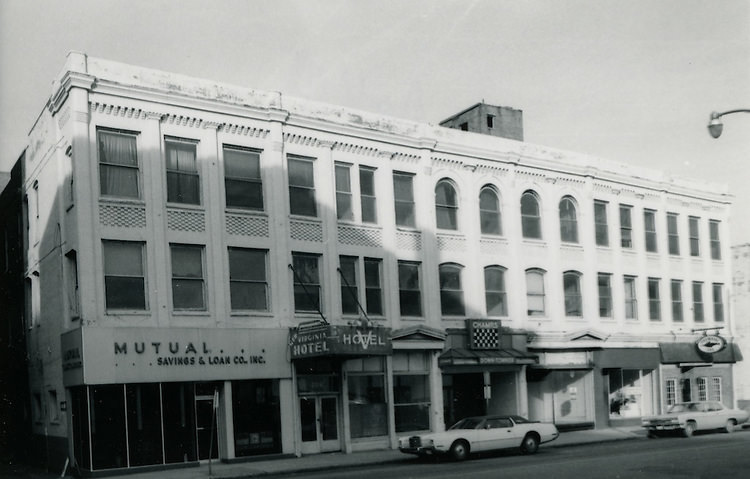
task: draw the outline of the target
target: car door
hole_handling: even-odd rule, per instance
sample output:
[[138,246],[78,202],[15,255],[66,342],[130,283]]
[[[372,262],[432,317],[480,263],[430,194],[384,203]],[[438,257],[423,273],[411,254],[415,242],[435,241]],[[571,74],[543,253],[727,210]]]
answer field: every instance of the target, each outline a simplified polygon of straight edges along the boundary
[[710,421],[710,427],[713,429],[723,428],[729,418],[729,414],[722,404],[717,402],[712,401],[708,403],[708,408],[707,417]]
[[514,446],[514,425],[510,419],[505,417],[498,417],[487,420],[489,428],[486,430],[489,432],[488,449],[500,449],[512,447]]

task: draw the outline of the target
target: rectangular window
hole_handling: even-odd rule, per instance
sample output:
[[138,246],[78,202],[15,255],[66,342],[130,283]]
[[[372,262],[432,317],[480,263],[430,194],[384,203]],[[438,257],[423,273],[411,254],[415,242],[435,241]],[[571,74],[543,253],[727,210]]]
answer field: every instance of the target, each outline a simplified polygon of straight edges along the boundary
[[681,402],[692,402],[692,393],[691,382],[689,378],[680,379],[681,393]]
[[722,402],[722,382],[721,377],[711,377],[711,385],[709,399],[713,401]]
[[528,270],[526,274],[527,300],[527,315],[532,316],[546,316],[545,298],[544,273],[539,270]]
[[310,158],[306,158],[288,155],[288,174],[290,206],[290,213],[296,215],[316,217],[317,213],[315,194],[314,171],[314,160]]
[[698,395],[698,401],[708,401],[708,396],[707,377],[697,377]]
[[230,301],[232,311],[269,311],[269,298],[267,268],[267,250],[229,247],[228,251],[230,283]]
[[492,129],[495,127],[495,116],[493,115],[488,115],[490,114],[486,115],[487,128]]
[[415,262],[399,261],[398,264],[399,286],[399,292],[400,314],[404,316],[422,317],[420,276],[420,263]]
[[459,125],[460,130],[464,131],[468,131],[468,124],[469,123],[465,122]]
[[361,213],[362,223],[377,223],[377,211],[374,180],[375,181],[375,169],[360,166],[359,170],[360,190]]
[[232,404],[235,453],[236,457],[256,456],[265,454],[282,453],[281,439],[282,435],[279,379],[250,380],[232,381]]
[[645,243],[647,252],[657,252],[657,241],[655,211],[646,209],[644,213]]
[[716,220],[710,220],[709,223],[710,243],[711,253],[711,258],[714,260],[721,260],[721,246],[720,241],[719,230],[720,222]]
[[430,430],[430,411],[431,398],[429,384],[429,356],[423,352],[400,352],[393,355],[393,375],[394,411],[396,432],[400,432],[424,430]]
[[321,300],[322,296],[319,266],[319,256],[314,254],[296,253],[292,253],[294,278],[294,296],[295,312],[306,313],[321,311]]
[[206,299],[205,282],[203,272],[203,255],[204,247],[199,245],[186,245],[170,244],[172,275],[172,292],[173,306],[175,311],[198,310],[206,310]]
[[353,220],[354,216],[352,206],[352,195],[350,175],[350,165],[337,163],[335,167],[336,207],[337,217],[338,219],[349,220]]
[[700,255],[699,225],[699,218],[690,216],[689,219],[689,231],[690,253],[691,256],[696,257]]
[[141,242],[111,241],[103,241],[105,292],[106,310],[146,310],[147,305],[146,294],[145,268],[144,253],[145,244]]
[[669,406],[676,404],[676,379],[666,379],[665,390],[666,405]]
[[396,226],[415,227],[415,206],[413,190],[413,181],[414,175],[406,173],[393,172],[393,176]]
[[692,285],[693,300],[693,304],[694,322],[699,323],[704,322],[703,296],[702,294],[703,282],[693,282]]
[[660,280],[657,278],[648,278],[648,287],[649,309],[649,320],[657,321],[661,319],[660,314],[660,299],[659,286]]
[[604,273],[598,273],[598,285],[599,307],[599,316],[602,318],[612,318],[612,305],[611,282],[611,275]]
[[632,276],[625,276],[624,279],[625,319],[637,319],[637,305],[636,282],[636,277]]
[[595,232],[596,245],[601,246],[609,246],[608,232],[607,209],[607,202],[595,200],[594,205],[594,210]]
[[678,280],[671,280],[671,294],[672,316],[672,320],[675,322],[683,322],[683,313],[682,290],[682,281]]
[[135,133],[117,131],[97,130],[97,136],[99,159],[100,191],[102,196],[140,198],[139,179],[139,168]]
[[358,261],[358,257],[344,256],[340,256],[340,260],[341,290],[342,312],[344,314],[356,315],[359,312],[358,301],[357,265]]
[[171,203],[178,203],[200,205],[200,185],[196,155],[196,142],[192,141],[173,138],[165,138],[167,186],[167,201]]
[[364,258],[365,284],[365,291],[366,307],[368,315],[383,316],[383,291],[381,279],[382,277],[382,260],[373,258]]
[[624,248],[633,248],[632,235],[632,221],[631,217],[632,207],[625,205],[620,205],[619,209],[620,219],[621,247]]
[[355,438],[385,436],[388,432],[385,371],[384,360],[378,356],[369,358],[346,361],[346,366],[348,381],[348,397],[351,437]]
[[75,250],[72,250],[65,254],[66,272],[66,280],[67,284],[66,289],[68,296],[68,306],[70,317],[73,320],[80,318],[80,296],[78,275],[77,254]]
[[713,302],[714,322],[723,322],[724,320],[723,288],[723,285],[715,282],[712,286]]
[[667,213],[668,246],[670,255],[679,255],[680,253],[679,241],[678,224],[678,215],[675,213]]
[[60,408],[58,404],[57,394],[57,390],[48,390],[48,400],[49,422],[52,423],[60,423]]
[[246,148],[224,145],[223,148],[225,192],[226,206],[230,208],[240,208],[258,210],[264,210],[263,193],[260,165],[260,151]]

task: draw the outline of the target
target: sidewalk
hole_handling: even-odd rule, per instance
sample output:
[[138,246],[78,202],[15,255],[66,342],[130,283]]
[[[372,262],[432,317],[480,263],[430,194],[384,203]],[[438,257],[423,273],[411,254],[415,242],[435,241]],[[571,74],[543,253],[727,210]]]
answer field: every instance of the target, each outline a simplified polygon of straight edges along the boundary
[[[307,472],[378,464],[403,462],[413,460],[415,456],[403,454],[397,450],[375,450],[348,454],[342,453],[331,453],[279,459],[273,459],[229,464],[218,462],[212,463],[212,479],[234,479],[288,474],[294,472]],[[646,437],[645,430],[638,426],[629,427],[563,432],[558,439],[541,446],[542,448],[557,447],[642,438]],[[126,479],[209,479],[208,463],[195,467],[163,470],[107,477],[119,477]],[[32,479],[49,479],[60,476],[57,474],[29,471],[25,473],[8,476]],[[4,475],[7,471],[0,467],[0,475]]]

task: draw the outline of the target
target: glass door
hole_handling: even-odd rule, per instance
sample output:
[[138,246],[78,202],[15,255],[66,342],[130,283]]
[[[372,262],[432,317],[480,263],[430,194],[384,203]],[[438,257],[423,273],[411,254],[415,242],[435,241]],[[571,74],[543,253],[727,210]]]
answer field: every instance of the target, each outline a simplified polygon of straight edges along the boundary
[[215,395],[218,396],[218,385],[211,383],[196,383],[195,388],[195,405],[198,460],[218,459],[218,455],[217,412],[214,408],[214,403]]
[[305,396],[300,398],[300,416],[302,447],[303,454],[337,451],[341,449],[341,445],[339,437],[338,414],[338,396]]

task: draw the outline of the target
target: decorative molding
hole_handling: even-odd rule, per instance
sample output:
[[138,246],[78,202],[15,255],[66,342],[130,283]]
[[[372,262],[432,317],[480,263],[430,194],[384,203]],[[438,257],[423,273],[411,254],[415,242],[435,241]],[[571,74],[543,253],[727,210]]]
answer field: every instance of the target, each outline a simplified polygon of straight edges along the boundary
[[285,132],[283,135],[283,139],[284,143],[293,144],[316,147],[319,146],[320,140],[314,137]]
[[333,150],[338,151],[372,157],[373,156],[381,156],[380,151],[376,148],[372,147],[368,147],[360,145],[349,143],[335,142],[337,143],[333,146]]
[[[240,125],[235,124],[231,123],[223,123],[221,126],[221,131],[224,133],[265,139],[270,133],[270,130],[266,129],[259,128]],[[280,144],[280,142],[274,142]]]
[[53,116],[58,112],[67,99],[69,92],[72,88],[81,88],[89,91],[92,88],[96,81],[94,77],[90,75],[78,72],[69,71],[64,74],[58,88],[52,97],[48,104],[48,108]]

